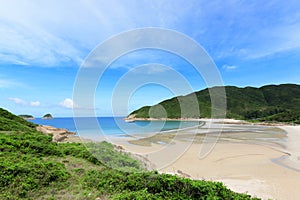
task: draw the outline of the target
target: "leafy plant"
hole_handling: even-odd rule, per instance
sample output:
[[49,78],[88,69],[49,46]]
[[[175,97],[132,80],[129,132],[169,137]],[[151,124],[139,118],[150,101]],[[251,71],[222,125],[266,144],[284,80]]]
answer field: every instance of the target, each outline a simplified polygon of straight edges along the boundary
[[[273,121],[286,122],[299,123],[300,119],[300,85],[290,84],[283,84],[281,85],[270,85],[259,88],[250,87],[242,88],[231,86],[225,86],[227,106],[226,115],[229,118],[264,121]],[[210,92],[217,94],[218,87],[203,90],[184,96],[176,97],[163,101],[156,105],[152,106],[146,106],[134,111],[129,114],[139,118],[150,118],[149,111],[153,108],[159,105],[165,109],[168,118],[179,118],[183,117],[190,118],[196,118],[203,117],[207,118],[211,117],[211,105]],[[179,103],[179,99],[182,102],[186,102],[186,109],[190,104],[188,100],[192,95],[196,95],[199,107],[200,115],[193,109],[189,110],[185,114],[181,113],[181,107],[183,105]],[[154,115],[157,119],[166,116],[159,116],[160,111]]]
[[139,162],[133,159],[127,154],[115,151],[113,145],[106,142],[98,143],[81,144],[77,143],[62,143],[58,144],[53,142],[51,136],[38,132],[33,128],[36,126],[26,122],[6,111],[1,110],[1,118],[5,125],[0,132],[0,199],[95,199],[98,197],[102,197],[106,199],[251,199],[248,195],[234,193],[220,183],[217,183],[180,178],[176,176],[143,171]]

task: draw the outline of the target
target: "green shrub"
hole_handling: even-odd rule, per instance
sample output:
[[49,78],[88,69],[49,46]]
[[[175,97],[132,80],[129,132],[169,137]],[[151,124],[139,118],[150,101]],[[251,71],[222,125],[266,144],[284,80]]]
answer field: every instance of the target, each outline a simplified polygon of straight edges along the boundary
[[43,159],[17,153],[5,152],[7,153],[1,153],[0,170],[0,186],[2,193],[7,195],[9,194],[14,195],[18,197],[28,197],[28,193],[43,187],[47,186],[53,182],[63,182],[67,180],[69,176],[64,165],[60,163],[49,161],[44,161]]
[[85,174],[84,180],[89,187],[97,187],[99,191],[105,194],[113,194],[115,199],[140,199],[143,197],[148,197],[151,199],[250,199],[250,196],[245,194],[237,194],[226,188],[222,183],[218,183],[205,181],[197,181],[166,174],[160,174],[153,172],[133,173],[123,172],[115,170],[108,170],[98,171],[92,170]]
[[[283,84],[281,85],[270,85],[259,88],[250,87],[240,88],[232,86],[225,86],[226,94],[226,117],[231,118],[248,120],[269,121],[300,123],[300,85],[290,84]],[[149,118],[150,115],[149,111],[158,106],[162,106],[165,110],[168,118],[178,118],[182,117],[193,118],[204,117],[208,118],[211,117],[211,105],[210,92],[218,93],[218,87],[209,88],[211,90],[206,89],[183,96],[176,97],[163,101],[158,104],[151,106],[145,106],[129,114],[134,115],[138,118]],[[196,94],[200,112],[200,116],[194,109],[188,111],[190,103],[189,98]],[[157,118],[166,117],[162,115],[161,110],[157,109],[158,111],[153,116]],[[185,117],[181,111],[181,107],[180,102],[185,102]],[[223,101],[225,100],[219,99]]]
[[[93,199],[99,194],[114,199],[251,199],[248,195],[235,193],[224,187],[222,183],[217,183],[202,181],[196,181],[175,176],[163,174],[161,175],[156,172],[143,172],[139,162],[133,159],[127,154],[115,151],[113,145],[106,142],[82,144],[74,143],[63,143],[59,144],[52,142],[52,138],[37,131],[25,122],[0,109],[0,113],[4,114],[10,119],[0,118],[0,123],[4,122],[0,134],[0,199],[53,199],[60,198]],[[85,160],[93,170],[81,168],[81,164],[72,163],[72,167],[63,163],[75,162],[73,161]],[[70,191],[67,197],[63,195]],[[94,193],[94,196],[86,195]]]

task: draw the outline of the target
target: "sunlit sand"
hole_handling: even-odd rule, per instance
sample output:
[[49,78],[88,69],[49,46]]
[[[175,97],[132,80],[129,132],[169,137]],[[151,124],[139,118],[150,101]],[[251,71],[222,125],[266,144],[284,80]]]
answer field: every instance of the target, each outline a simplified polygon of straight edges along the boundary
[[[265,199],[271,198],[276,199],[293,199],[300,196],[300,190],[294,189],[300,187],[300,144],[300,126],[275,126],[257,125],[227,120],[224,126],[216,120],[211,123],[208,119],[206,124],[195,131],[195,129],[189,129],[178,132],[171,132],[152,136],[148,138],[112,138],[111,142],[123,146],[125,150],[141,156],[147,161],[151,163],[151,167],[158,170],[163,173],[167,173],[176,174],[194,179],[202,179],[216,181],[221,181],[231,189],[238,192],[244,192]],[[205,133],[209,132],[211,138],[215,137],[219,140],[210,153],[205,157],[200,160],[199,153],[205,140]],[[222,134],[218,137],[218,131],[222,130]]]

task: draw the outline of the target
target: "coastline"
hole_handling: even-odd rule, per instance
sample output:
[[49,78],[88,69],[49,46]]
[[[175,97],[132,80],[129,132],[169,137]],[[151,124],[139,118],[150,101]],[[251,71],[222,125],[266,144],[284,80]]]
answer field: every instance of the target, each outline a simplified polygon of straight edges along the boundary
[[143,121],[202,121],[203,118],[138,118],[126,117],[125,116],[124,121],[128,122]]
[[211,122],[218,121],[216,122],[227,124],[252,124],[257,125],[276,126],[297,126],[299,125],[295,124],[280,122],[272,122],[254,121],[256,122],[251,121],[241,120],[230,118],[221,118],[223,119],[215,118],[141,118],[129,117],[125,117],[124,120],[125,122],[129,122],[129,123],[137,121],[192,121],[199,122],[197,121]]
[[[293,189],[290,185],[300,186],[300,147],[298,147],[300,142],[300,126],[292,126],[280,124],[271,124],[246,122],[239,120],[226,119],[224,123],[216,119],[200,119],[206,122],[205,126],[201,127],[187,150],[172,163],[167,166],[160,168],[160,164],[171,155],[174,150],[186,146],[192,133],[189,131],[184,131],[180,133],[175,137],[171,133],[149,138],[122,138],[111,140],[111,142],[120,145],[127,151],[142,156],[151,162],[156,170],[158,168],[160,173],[167,173],[194,179],[202,179],[222,182],[233,191],[247,193],[265,199],[271,198],[276,199],[294,199],[295,196],[300,196],[300,192]],[[206,133],[214,134],[214,130],[222,128],[222,133],[216,145],[209,155],[202,159],[199,158],[199,151],[202,147],[203,139]],[[162,150],[167,147],[174,147],[167,151]],[[211,130],[206,130],[209,126]],[[160,143],[161,139],[165,143]]]
[[[148,170],[157,170],[161,173],[175,174],[179,176],[194,179],[203,179],[213,181],[223,182],[228,188],[236,192],[243,193],[247,193],[265,199],[271,198],[276,199],[293,199],[293,197],[300,195],[300,191],[293,190],[289,185],[300,185],[300,147],[298,147],[300,142],[300,126],[296,126],[277,124],[266,124],[246,122],[241,120],[225,119],[200,119],[206,124],[199,127],[193,127],[178,131],[170,131],[149,136],[149,137],[134,136],[128,137],[110,137],[105,139],[114,145],[116,150],[127,153],[144,164]],[[199,158],[199,151],[202,147],[202,144],[207,133],[214,137],[219,137],[215,146],[208,156],[202,159]],[[61,142],[96,142],[91,140],[83,138],[70,134]],[[183,154],[168,165],[163,166],[164,162],[177,150],[184,150]],[[219,136],[215,132],[221,129],[223,133]],[[170,147],[169,151],[164,151],[165,147]]]

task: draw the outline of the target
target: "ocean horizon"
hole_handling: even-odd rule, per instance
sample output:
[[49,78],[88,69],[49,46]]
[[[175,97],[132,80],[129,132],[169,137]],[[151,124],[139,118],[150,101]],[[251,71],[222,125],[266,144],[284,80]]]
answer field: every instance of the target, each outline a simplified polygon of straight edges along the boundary
[[203,122],[197,121],[142,121],[126,122],[123,117],[65,117],[59,117],[52,119],[46,119],[38,118],[27,120],[39,125],[47,125],[59,128],[64,128],[71,132],[75,132],[78,136],[95,140],[99,137],[99,134],[107,136],[120,137],[124,137],[129,135],[144,134],[155,133],[174,130],[186,128],[196,126]]

